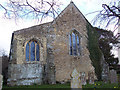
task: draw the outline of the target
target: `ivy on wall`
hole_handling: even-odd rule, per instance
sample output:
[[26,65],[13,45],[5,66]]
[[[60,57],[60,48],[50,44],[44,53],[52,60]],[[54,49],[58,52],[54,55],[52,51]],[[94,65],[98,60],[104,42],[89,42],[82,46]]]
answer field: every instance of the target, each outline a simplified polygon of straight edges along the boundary
[[90,58],[92,62],[93,67],[94,65],[96,75],[98,80],[101,80],[101,71],[102,73],[101,62],[102,53],[101,50],[99,48],[98,42],[98,38],[96,29],[93,27],[88,23],[87,25],[88,39],[88,49],[90,53]]

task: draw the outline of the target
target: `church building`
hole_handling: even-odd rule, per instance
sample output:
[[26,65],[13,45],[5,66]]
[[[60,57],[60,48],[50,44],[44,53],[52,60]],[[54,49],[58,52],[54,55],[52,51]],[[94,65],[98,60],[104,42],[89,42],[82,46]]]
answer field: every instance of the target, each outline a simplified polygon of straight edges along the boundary
[[57,82],[70,82],[71,78],[71,74],[74,69],[76,68],[78,72],[85,72],[86,76],[86,79],[88,79],[88,72],[94,72],[95,75],[95,69],[92,64],[92,62],[90,58],[90,53],[88,49],[88,31],[86,26],[90,23],[87,20],[75,5],[72,1],[56,18],[56,19],[51,22],[46,23],[34,26],[16,31],[13,32],[12,36],[10,54],[10,63],[8,69],[8,78],[7,83],[12,86],[17,85],[23,85],[42,84],[47,83],[51,84],[55,84]]

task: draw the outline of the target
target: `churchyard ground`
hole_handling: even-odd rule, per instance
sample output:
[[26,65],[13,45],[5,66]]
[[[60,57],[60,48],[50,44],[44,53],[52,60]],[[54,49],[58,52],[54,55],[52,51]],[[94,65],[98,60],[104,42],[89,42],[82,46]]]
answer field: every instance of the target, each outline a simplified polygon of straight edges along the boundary
[[[33,89],[42,88],[40,89],[45,88],[70,88],[70,83],[66,83],[68,84],[62,84],[48,85],[38,85],[24,86],[17,86],[11,87],[7,86],[3,86],[3,89],[1,90],[5,90],[8,89],[6,90],[13,89],[16,88],[14,89],[18,88],[21,89],[19,88],[23,89],[22,88],[28,89],[26,88],[35,88]],[[95,84],[90,85],[92,84],[89,84],[82,86],[83,90],[87,88],[94,88],[92,89],[101,88],[111,88],[118,89],[116,88],[120,89],[120,84],[114,84],[116,83],[113,84],[105,83],[101,81],[97,82],[95,82]]]

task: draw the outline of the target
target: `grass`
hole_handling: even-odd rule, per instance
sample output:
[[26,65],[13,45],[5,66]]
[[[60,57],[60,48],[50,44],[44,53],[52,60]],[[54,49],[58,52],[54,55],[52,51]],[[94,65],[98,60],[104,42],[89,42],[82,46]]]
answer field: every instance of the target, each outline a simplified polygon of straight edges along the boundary
[[119,88],[120,89],[119,85],[116,83],[112,84],[108,83],[105,83],[101,81],[99,82],[95,82],[95,84],[91,84],[93,85],[88,84],[82,87],[85,88]]
[[[49,89],[53,90],[53,88],[56,89],[60,89],[60,90],[64,88],[65,88],[70,90],[70,85],[68,82],[67,84],[63,84],[49,85],[38,85],[24,86],[17,86],[11,87],[7,86],[3,86],[3,90],[11,90],[9,89],[14,90],[19,90],[17,89],[22,90],[23,90],[23,87],[25,90],[29,89],[28,88],[32,90],[35,89],[40,89],[38,90],[42,89],[46,89],[51,90]],[[101,89],[104,88],[108,89],[106,88],[116,89],[120,89],[120,86],[117,84],[112,84],[106,83],[99,81],[101,82],[95,82],[95,84],[91,84],[93,85],[89,84],[83,86],[83,90],[90,88],[88,89],[92,88],[90,89],[94,90],[98,88],[100,89],[101,87]]]
[[70,84],[68,83],[66,84],[61,84],[49,85],[48,84],[44,85],[32,85],[20,86],[8,87],[10,86],[3,86],[3,89],[12,88],[70,88]]

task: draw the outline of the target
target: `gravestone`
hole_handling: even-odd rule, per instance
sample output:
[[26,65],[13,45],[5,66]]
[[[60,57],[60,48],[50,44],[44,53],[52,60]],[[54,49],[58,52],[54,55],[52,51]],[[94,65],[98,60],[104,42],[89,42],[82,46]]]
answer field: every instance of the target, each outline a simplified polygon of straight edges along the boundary
[[102,70],[101,77],[104,83],[108,83],[109,81],[109,66],[105,60],[104,57],[103,53],[101,59],[101,64]]
[[0,90],[2,90],[3,78],[3,77],[0,73]]
[[86,77],[85,72],[80,72],[80,80],[82,84],[82,85],[86,85]]
[[104,64],[102,70],[102,79],[104,83],[108,83],[109,81],[109,66],[106,64]]
[[71,88],[74,88],[72,89],[77,88],[82,88],[82,85],[80,79],[80,75],[76,69],[74,69],[71,75],[72,79],[71,80]]
[[112,69],[111,71],[110,69],[110,82],[113,83],[118,83],[117,75],[116,71]]
[[89,84],[94,84],[94,72],[88,72],[88,80]]

